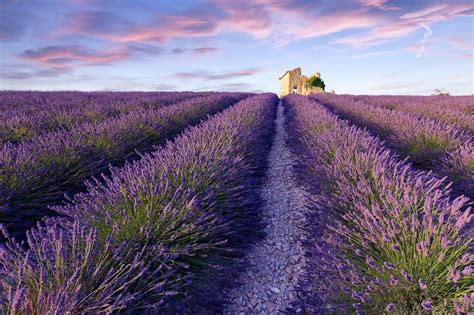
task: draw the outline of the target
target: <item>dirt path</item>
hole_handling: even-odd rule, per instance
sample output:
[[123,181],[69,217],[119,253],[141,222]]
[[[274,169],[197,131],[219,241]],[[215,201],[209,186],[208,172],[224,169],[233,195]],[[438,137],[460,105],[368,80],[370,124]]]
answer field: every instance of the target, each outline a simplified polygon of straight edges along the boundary
[[304,218],[306,194],[296,183],[292,166],[295,159],[286,144],[288,136],[284,124],[285,119],[282,106],[280,103],[276,120],[276,131],[269,158],[269,166],[262,190],[262,195],[264,202],[263,209],[266,237],[252,248],[246,258],[250,266],[236,281],[241,284],[229,293],[229,303],[224,311],[225,314],[251,313],[256,314],[275,314],[279,311],[295,313],[301,312],[297,304],[298,299],[296,289],[298,282],[303,275],[303,268],[305,264],[305,259],[301,241],[305,239],[304,232],[300,227],[304,225]]

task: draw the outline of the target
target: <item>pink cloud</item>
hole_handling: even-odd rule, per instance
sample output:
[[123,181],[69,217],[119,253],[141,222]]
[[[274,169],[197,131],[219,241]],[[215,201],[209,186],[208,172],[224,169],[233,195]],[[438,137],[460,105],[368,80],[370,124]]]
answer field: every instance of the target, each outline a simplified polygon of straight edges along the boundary
[[447,43],[458,49],[464,50],[468,50],[472,51],[473,49],[473,44],[472,40],[463,39],[454,37],[451,37],[446,40]]
[[78,12],[70,15],[69,24],[60,28],[56,33],[64,36],[68,34],[81,34],[95,37],[114,42],[126,43],[139,42],[163,42],[173,39],[212,36],[222,32],[240,32],[248,34],[256,38],[275,38],[282,43],[304,38],[315,37],[347,29],[373,26],[380,18],[375,14],[361,8],[349,9],[341,12],[339,7],[320,8],[317,2],[305,0],[246,0],[235,2],[224,0],[208,0],[210,5],[206,12],[192,10],[176,14],[162,13],[157,15],[152,19],[139,24],[135,24],[120,19],[102,11],[92,11]]
[[393,19],[387,24],[379,26],[368,32],[339,39],[332,43],[343,44],[355,47],[361,47],[379,44],[395,39],[404,37],[416,31],[421,28],[425,28],[436,22],[449,20],[457,16],[461,16],[470,15],[474,9],[474,4],[456,4],[448,5],[444,4],[429,7],[401,15],[400,17]]
[[21,58],[37,64],[57,69],[68,68],[75,64],[79,63],[87,65],[95,65],[106,64],[120,60],[127,59],[132,55],[131,51],[120,49],[109,49],[101,52],[85,50],[85,49],[79,46],[48,46],[35,50],[29,49],[18,55]]
[[324,15],[320,17],[308,20],[303,20],[295,24],[288,20],[282,31],[285,36],[286,41],[290,41],[295,38],[300,39],[316,37],[338,32],[348,29],[366,28],[371,27],[380,22],[380,17],[369,13],[361,10],[360,11],[344,12],[336,12],[338,13]]
[[321,36],[349,29],[369,27],[376,25],[380,20],[380,16],[363,9],[357,8],[340,10],[340,7],[326,7],[314,1],[298,0],[250,0],[234,2],[223,0],[213,0],[228,15],[228,19],[223,23],[223,27],[233,30],[240,30],[250,34],[257,38],[271,38],[278,47],[295,40]]
[[387,11],[388,10],[399,10],[402,8],[388,3],[390,1],[386,0],[362,0],[360,1],[363,6],[369,7],[373,7],[378,9]]
[[69,24],[60,28],[56,33],[65,36],[69,34],[83,34],[116,43],[141,43],[164,42],[175,39],[214,36],[223,32],[238,32],[248,34],[256,38],[270,40],[278,47],[296,40],[318,37],[350,29],[372,29],[362,33],[339,39],[335,43],[358,47],[374,45],[409,35],[419,29],[421,24],[429,25],[438,21],[449,20],[456,16],[469,15],[474,8],[474,5],[466,3],[438,4],[409,11],[409,5],[402,7],[396,6],[388,0],[365,0],[334,2],[322,2],[311,0],[244,0],[238,1],[216,0],[205,0],[206,12],[199,8],[177,13],[158,13],[150,19],[137,23],[122,19],[103,11],[89,11],[77,12],[70,15]]
[[130,26],[125,32],[111,33],[100,35],[104,38],[116,42],[162,42],[173,38],[211,36],[217,33],[217,23],[212,19],[215,17],[197,14],[195,15],[173,15],[165,16],[157,23],[152,23],[146,26]]
[[273,22],[270,16],[273,7],[269,2],[264,0],[246,1],[213,0],[212,3],[215,5],[225,13],[225,19],[221,20],[219,27],[221,31],[230,30],[245,32],[252,35],[257,38],[264,38],[270,35],[273,29]]

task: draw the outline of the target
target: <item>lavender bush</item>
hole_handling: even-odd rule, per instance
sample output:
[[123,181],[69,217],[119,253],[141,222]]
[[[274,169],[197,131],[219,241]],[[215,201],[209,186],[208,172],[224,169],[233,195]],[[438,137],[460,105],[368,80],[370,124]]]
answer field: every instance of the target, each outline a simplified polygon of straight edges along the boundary
[[[170,281],[173,271],[165,268],[166,263],[174,256],[158,244],[153,246],[147,245],[138,248],[131,246],[129,242],[123,242],[118,246],[113,246],[111,242],[113,234],[104,241],[99,243],[96,229],[89,228],[76,221],[57,220],[49,222],[48,226],[39,226],[28,233],[27,241],[30,249],[26,250],[20,245],[11,241],[0,255],[0,262],[2,279],[0,283],[0,311],[5,314],[48,314],[85,313],[112,313],[126,308],[132,301],[144,308],[156,307],[164,304],[168,296],[175,295],[174,291],[165,290],[165,283]],[[150,262],[156,262],[151,270]],[[172,289],[174,285],[168,284],[168,289]]]
[[439,96],[398,96],[388,95],[378,96],[360,95],[356,96],[352,96],[354,102],[360,101],[371,105],[385,108],[391,110],[396,110],[418,114],[425,117],[456,125],[471,132],[474,132],[474,96],[451,96],[447,97]]
[[206,96],[212,94],[208,92],[201,93],[189,92],[66,92],[1,91],[0,97],[0,144],[10,141],[16,143],[32,138],[39,134],[60,129],[69,130],[79,124],[88,122],[97,123],[113,117],[139,109],[159,108],[193,97]]
[[[152,308],[154,312],[172,311],[175,307],[173,300],[181,301],[187,298],[195,280],[226,262],[225,257],[231,257],[234,250],[246,243],[246,234],[255,229],[258,171],[263,165],[267,151],[278,99],[274,94],[262,94],[244,100],[195,127],[191,127],[172,142],[152,153],[144,155],[142,159],[126,165],[121,169],[113,169],[110,177],[104,177],[102,182],[88,183],[88,192],[76,195],[69,205],[54,208],[69,219],[47,220],[47,227],[39,227],[28,233],[29,250],[16,249],[19,245],[11,240],[1,259],[0,272],[5,276],[0,279],[0,285],[5,288],[1,301],[2,311],[10,311],[14,308],[33,309],[43,307],[45,293],[37,288],[54,288],[47,293],[50,310],[65,304],[61,310],[73,313],[121,310],[135,312],[145,307]],[[75,245],[76,234],[81,235],[82,245]],[[66,273],[63,267],[66,259],[71,266]],[[61,270],[59,278],[55,272],[44,272],[42,270]],[[137,256],[131,255],[124,249],[133,249]],[[53,245],[54,251],[48,252],[48,242]],[[62,230],[69,237],[61,237]],[[24,264],[28,272],[22,272]],[[85,256],[91,259],[76,259]],[[61,298],[67,302],[59,304]],[[30,264],[31,257],[36,257]]]
[[399,153],[409,157],[414,164],[423,168],[433,170],[441,176],[446,176],[455,183],[455,187],[458,192],[472,197],[474,189],[474,141],[470,133],[462,130],[455,125],[436,121],[411,113],[377,107],[366,103],[362,100],[357,101],[350,95],[328,95],[312,96],[329,107],[343,117],[349,119],[358,125],[366,127],[371,131],[377,134]]
[[215,113],[233,104],[244,96],[240,94],[233,95],[224,93],[196,98],[163,108],[155,109],[137,110],[97,124],[84,124],[69,131],[60,131],[48,133],[17,145],[7,143],[0,150],[0,222],[5,223],[10,232],[16,232],[18,236],[34,222],[50,212],[45,210],[47,205],[60,201],[66,193],[76,192],[83,188],[84,180],[107,170],[109,164],[119,165],[129,159],[137,156],[137,151],[151,150],[152,146],[174,136],[190,124],[195,124],[208,115]]
[[410,314],[430,311],[435,313],[462,312],[472,311],[474,294],[472,267],[473,257],[470,248],[473,240],[467,230],[471,217],[471,208],[466,206],[469,198],[461,197],[451,199],[449,190],[443,187],[442,181],[427,173],[414,170],[410,165],[394,156],[382,143],[367,132],[339,119],[313,100],[295,95],[289,95],[283,101],[288,116],[290,135],[294,148],[301,156],[300,162],[312,191],[322,190],[318,205],[310,216],[311,250],[311,264],[308,270],[308,283],[304,283],[302,287],[311,286],[314,290],[308,301],[316,308],[324,308],[327,312],[390,313]]

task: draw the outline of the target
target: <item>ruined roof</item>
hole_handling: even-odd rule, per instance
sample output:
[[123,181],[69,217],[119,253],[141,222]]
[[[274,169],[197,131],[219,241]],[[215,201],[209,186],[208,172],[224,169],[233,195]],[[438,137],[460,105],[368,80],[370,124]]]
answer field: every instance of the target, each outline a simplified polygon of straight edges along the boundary
[[279,78],[280,81],[287,73],[295,71],[299,69],[300,69],[301,72],[301,68],[298,67],[291,70],[288,70],[280,77]]

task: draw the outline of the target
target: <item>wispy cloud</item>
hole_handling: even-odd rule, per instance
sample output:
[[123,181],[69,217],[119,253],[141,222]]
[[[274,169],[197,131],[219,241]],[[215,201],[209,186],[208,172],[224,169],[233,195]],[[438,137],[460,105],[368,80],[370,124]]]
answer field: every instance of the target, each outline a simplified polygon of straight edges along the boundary
[[63,68],[68,68],[77,63],[88,65],[101,65],[108,64],[115,61],[127,59],[133,54],[130,50],[122,49],[111,49],[103,51],[93,51],[80,46],[72,45],[74,46],[48,46],[37,49],[28,49],[18,55],[21,58],[40,65],[58,69]]
[[175,48],[171,50],[171,53],[174,54],[181,54],[190,52],[200,54],[206,54],[213,53],[219,51],[219,48],[213,47],[201,47],[197,48],[193,48],[191,49],[185,48]]
[[202,47],[198,48],[192,49],[193,52],[200,54],[204,54],[213,53],[219,51],[219,49],[215,47]]
[[173,78],[184,79],[196,79],[209,81],[216,80],[222,80],[235,78],[249,76],[259,73],[262,70],[258,68],[250,68],[248,69],[244,69],[226,72],[211,72],[204,70],[200,71],[186,72],[180,72],[173,74]]
[[57,77],[66,74],[70,74],[72,70],[63,68],[57,69],[39,69],[35,68],[27,67],[21,64],[8,64],[6,65],[2,65],[0,72],[0,77],[3,79],[17,80],[21,80],[39,78],[48,78]]
[[162,47],[153,45],[145,44],[132,44],[128,46],[127,45],[127,49],[138,53],[141,53],[149,55],[158,55],[163,54],[166,50]]
[[[381,44],[395,39],[402,38],[413,33],[421,27],[425,29],[429,28],[431,24],[440,21],[446,21],[458,16],[472,15],[474,8],[474,4],[462,3],[455,3],[450,5],[445,4],[432,6],[402,14],[401,16],[386,20],[384,24],[374,28],[370,31],[363,33],[337,39],[333,43],[338,44],[342,44],[354,47],[363,47]],[[428,29],[425,35],[429,34]]]
[[390,4],[388,0],[362,0],[360,1],[363,6],[372,7],[382,10],[386,11],[391,10],[399,10],[402,8],[401,7]]
[[418,58],[420,58],[423,54],[425,50],[425,44],[430,37],[431,37],[433,33],[431,28],[427,25],[422,23],[419,25],[425,29],[425,32],[421,41],[420,50],[416,56]]
[[456,37],[451,37],[447,39],[446,42],[457,49],[473,51],[473,41],[468,39],[464,39]]
[[359,59],[373,57],[380,56],[384,56],[389,55],[396,54],[399,52],[395,51],[389,50],[384,50],[382,51],[376,51],[358,54],[350,56],[349,58],[354,59]]

